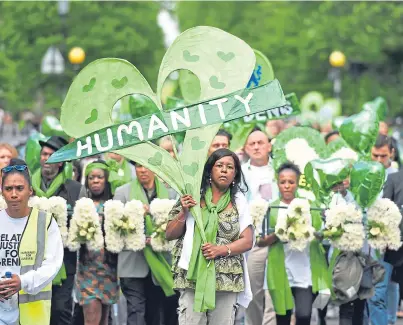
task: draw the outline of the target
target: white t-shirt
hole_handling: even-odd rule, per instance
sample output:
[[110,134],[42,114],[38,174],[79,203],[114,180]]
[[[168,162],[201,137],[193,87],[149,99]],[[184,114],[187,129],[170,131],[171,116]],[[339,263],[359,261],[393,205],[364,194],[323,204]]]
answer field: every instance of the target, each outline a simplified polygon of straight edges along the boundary
[[273,168],[270,163],[264,166],[257,166],[251,165],[250,161],[242,165],[242,170],[245,177],[245,180],[248,186],[248,191],[246,195],[249,202],[253,200],[259,198],[263,198],[260,192],[264,186],[270,184],[270,199],[267,201],[273,201],[278,199],[278,189]]
[[[48,230],[48,242],[52,244],[47,246],[44,261],[39,269],[35,271],[30,271],[20,277],[22,289],[30,294],[36,294],[51,282],[58,272],[63,262],[63,246],[59,229],[55,220],[52,220]],[[28,217],[20,218],[13,218],[8,215],[5,210],[0,210],[0,276],[4,276],[6,272],[10,272],[14,274],[20,275],[20,262],[18,256],[18,246],[28,219]],[[6,312],[3,308],[2,303],[0,303],[0,324],[4,323],[8,325],[13,325],[18,324],[19,313],[18,308],[18,293],[12,297],[11,303],[12,305],[12,310]]]
[[[312,286],[312,278],[311,271],[310,258],[309,243],[303,252],[299,252],[301,251],[291,250],[288,244],[284,244],[285,264],[286,271],[290,287],[309,288],[307,287]],[[278,209],[278,218],[285,216],[287,213],[287,209]],[[266,277],[264,284],[264,289],[268,290],[267,283],[267,279]],[[280,201],[280,206],[288,207],[288,205]],[[265,272],[266,276],[267,276],[267,272]]]

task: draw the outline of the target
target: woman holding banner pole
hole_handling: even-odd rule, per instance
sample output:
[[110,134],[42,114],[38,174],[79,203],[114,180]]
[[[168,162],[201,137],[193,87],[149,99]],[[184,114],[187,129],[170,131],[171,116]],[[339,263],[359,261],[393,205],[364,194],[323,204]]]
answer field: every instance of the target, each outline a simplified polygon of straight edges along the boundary
[[[184,195],[172,210],[166,232],[166,239],[171,240],[178,239],[173,252],[174,287],[180,291],[179,308],[179,325],[205,324],[214,325],[233,325],[238,304],[246,307],[251,299],[251,294],[244,253],[251,249],[253,242],[253,235],[252,224],[246,199],[241,191],[243,181],[243,177],[239,160],[236,154],[227,149],[219,149],[210,156],[205,165],[201,188],[201,200],[200,205],[202,209],[203,221],[206,231],[207,238],[216,238],[211,242],[203,244],[197,240],[197,230],[189,210],[197,204],[190,195]],[[215,279],[214,283],[215,289],[215,309],[206,310],[201,312],[195,311],[198,297],[197,283],[204,271],[194,267],[192,272],[192,260],[200,257],[200,253],[209,261],[214,263]]]

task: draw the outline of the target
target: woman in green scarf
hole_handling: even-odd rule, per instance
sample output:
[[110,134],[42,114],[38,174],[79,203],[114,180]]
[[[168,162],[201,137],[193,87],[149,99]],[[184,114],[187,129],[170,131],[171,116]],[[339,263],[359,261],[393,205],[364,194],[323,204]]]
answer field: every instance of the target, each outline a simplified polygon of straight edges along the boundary
[[[266,280],[267,286],[271,296],[276,314],[277,325],[290,325],[292,312],[295,304],[296,325],[310,325],[312,307],[315,293],[328,288],[327,283],[327,268],[325,252],[319,241],[315,239],[302,252],[295,250],[291,250],[289,246],[285,243],[280,242],[275,234],[270,234],[261,239],[258,243],[259,246],[269,246]],[[269,220],[270,228],[274,229],[279,215],[288,213],[286,208],[296,196],[296,192],[298,187],[300,172],[297,166],[291,163],[285,163],[278,169],[277,176],[280,195],[280,199],[270,204],[273,206],[282,206],[285,208],[272,208],[270,211],[270,216]],[[318,231],[322,226],[321,214],[311,211],[311,221],[314,228]]]
[[[178,240],[172,253],[173,257],[174,288],[180,291],[179,306],[179,325],[234,325],[235,315],[238,303],[246,307],[251,299],[249,280],[243,254],[252,248],[253,242],[253,236],[252,223],[245,197],[240,189],[245,187],[239,159],[234,153],[227,149],[219,149],[210,156],[205,165],[201,189],[201,205],[205,230],[208,243],[202,244],[200,236],[189,209],[197,204],[190,195],[186,195],[181,198],[171,212],[166,234],[168,240]],[[214,272],[213,277],[204,277],[208,268]],[[207,264],[203,264],[203,259],[207,259]],[[203,305],[210,307],[203,310]],[[212,260],[214,264],[210,266]]]

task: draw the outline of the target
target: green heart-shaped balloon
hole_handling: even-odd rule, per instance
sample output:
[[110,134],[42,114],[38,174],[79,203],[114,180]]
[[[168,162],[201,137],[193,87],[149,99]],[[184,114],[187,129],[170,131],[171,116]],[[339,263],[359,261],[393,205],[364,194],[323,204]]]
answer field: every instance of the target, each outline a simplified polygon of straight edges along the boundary
[[378,134],[379,124],[379,120],[376,111],[371,109],[364,109],[359,113],[351,116],[345,119],[340,127],[340,133],[342,137],[353,150],[360,154],[364,157],[369,155],[370,152],[376,141]]
[[360,205],[361,208],[366,208],[372,205],[372,204],[377,198],[383,187],[385,180],[385,169],[383,165],[377,162],[371,161],[359,161],[354,164],[351,172],[350,189],[354,197],[356,202]]
[[61,125],[59,121],[56,117],[49,115],[50,116],[45,116],[42,121],[41,127],[41,131],[43,135],[50,137],[51,136],[58,136],[62,137],[66,139],[69,139],[69,137],[63,130]]
[[333,187],[348,178],[350,171],[351,162],[348,160],[337,158],[332,159],[328,158],[326,159],[317,159],[310,162],[306,165],[304,171],[306,182],[311,185],[314,194],[316,199],[328,205],[331,199],[330,195]]
[[41,147],[39,143],[40,139],[42,141],[46,141],[50,138],[40,133],[36,133],[32,135],[31,135],[26,144],[25,153],[25,160],[29,169],[31,173],[34,173],[40,166],[40,157]]
[[382,97],[378,97],[373,100],[373,101],[365,103],[363,107],[366,109],[374,110],[376,113],[378,117],[379,121],[384,121],[388,113],[388,106],[386,100]]

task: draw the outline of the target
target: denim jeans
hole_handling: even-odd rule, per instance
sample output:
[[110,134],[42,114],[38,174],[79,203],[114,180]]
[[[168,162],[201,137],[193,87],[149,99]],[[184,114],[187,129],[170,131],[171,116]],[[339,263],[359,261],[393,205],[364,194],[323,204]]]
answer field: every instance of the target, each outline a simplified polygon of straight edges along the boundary
[[388,305],[395,305],[398,303],[396,301],[392,301],[396,295],[392,295],[390,299],[388,299],[389,290],[389,286],[393,269],[392,265],[383,261],[383,257],[379,262],[385,267],[385,275],[383,281],[379,282],[375,287],[375,293],[373,297],[368,300],[369,312],[370,321],[371,325],[388,325]]
[[388,320],[388,324],[395,324],[397,320],[397,315],[399,303],[399,299],[400,295],[399,294],[399,284],[395,282],[391,281],[389,282],[387,300]]

